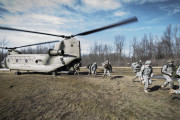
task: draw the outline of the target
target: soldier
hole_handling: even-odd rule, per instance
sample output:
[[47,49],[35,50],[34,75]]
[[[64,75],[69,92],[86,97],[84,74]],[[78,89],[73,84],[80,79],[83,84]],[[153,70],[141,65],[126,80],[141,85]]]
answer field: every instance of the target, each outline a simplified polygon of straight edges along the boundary
[[78,73],[79,76],[80,67],[80,63],[78,63],[74,65],[74,72],[75,70],[74,75]]
[[89,69],[89,73],[87,74],[91,75],[92,73],[91,68],[92,64],[88,64],[87,67]]
[[103,78],[108,74],[109,77],[110,75],[110,71],[112,71],[112,67],[109,61],[107,60],[106,62],[102,63],[102,64],[104,68],[104,73]]
[[163,89],[167,86],[168,83],[171,90],[172,88],[173,90],[173,83],[172,76],[174,65],[173,66],[174,61],[173,60],[169,60],[168,62],[167,60],[167,64],[163,66],[161,71],[166,80],[167,81],[163,83],[165,84],[161,85],[162,90]]
[[91,71],[92,75],[96,76],[97,73],[96,68],[97,70],[97,66],[96,62],[94,62],[91,67]]
[[[180,94],[180,79],[178,79],[179,85],[179,90],[175,90],[171,89],[170,92],[170,94],[176,93],[174,94]],[[176,73],[180,78],[180,66],[179,66],[176,72]]]
[[136,62],[132,63],[131,67],[133,70],[135,74],[136,72],[136,76],[132,79],[133,81],[138,77],[139,77],[139,81],[141,81],[140,76],[140,72],[142,64],[141,65],[141,60],[138,62]]
[[147,88],[148,90],[148,86],[152,84],[151,76],[152,78],[153,76],[153,70],[151,66],[151,61],[149,60],[147,60],[145,64],[145,65],[142,66],[140,72],[141,80],[143,81],[144,85],[144,90],[147,94],[148,93]]

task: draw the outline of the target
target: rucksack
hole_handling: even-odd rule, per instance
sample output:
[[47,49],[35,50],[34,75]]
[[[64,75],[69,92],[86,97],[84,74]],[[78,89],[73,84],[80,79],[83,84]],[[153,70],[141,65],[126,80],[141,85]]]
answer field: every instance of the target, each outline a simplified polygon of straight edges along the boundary
[[108,64],[105,64],[104,66],[107,70],[108,68]]

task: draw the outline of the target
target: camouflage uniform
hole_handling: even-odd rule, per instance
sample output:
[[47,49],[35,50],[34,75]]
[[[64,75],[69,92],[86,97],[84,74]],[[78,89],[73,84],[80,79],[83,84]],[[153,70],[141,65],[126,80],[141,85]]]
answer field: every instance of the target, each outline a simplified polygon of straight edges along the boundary
[[172,89],[173,89],[174,84],[173,86],[172,74],[174,65],[173,64],[174,61],[167,61],[167,64],[163,66],[161,72],[162,72],[164,77],[165,77],[166,81],[167,82],[163,82],[165,83],[160,87],[162,88],[166,87],[168,83],[171,90]]
[[91,68],[92,64],[88,64],[87,68],[89,69],[89,73],[87,74],[91,75],[92,73]]
[[141,76],[140,73],[141,68],[142,64],[141,65],[141,60],[138,62],[136,62],[132,63],[131,67],[133,70],[135,74],[136,72],[136,76],[132,79],[133,81],[138,77],[139,77],[139,81],[141,81],[140,76]]
[[144,86],[144,91],[147,92],[149,92],[147,90],[149,85],[153,84],[152,83],[151,77],[153,76],[153,70],[151,66],[151,61],[147,60],[149,61],[146,61],[145,65],[142,66],[140,72],[141,79],[143,80]]
[[102,64],[104,68],[104,72],[103,79],[106,75],[110,76],[110,71],[112,71],[112,67],[109,61],[107,61]]
[[[180,94],[180,79],[178,79],[179,85],[179,90],[172,90],[170,91],[171,93]],[[177,75],[180,76],[180,66],[179,66],[176,72]]]
[[78,73],[79,74],[78,70],[79,72],[80,70],[80,63],[78,63],[74,65],[74,69],[75,73],[74,74]]
[[97,66],[96,62],[94,62],[91,67],[91,71],[92,75],[96,76],[97,73],[96,68],[97,70]]
[[136,64],[137,64],[139,63],[135,62],[131,64],[131,67],[134,73],[136,73],[137,72],[135,68],[134,70]]

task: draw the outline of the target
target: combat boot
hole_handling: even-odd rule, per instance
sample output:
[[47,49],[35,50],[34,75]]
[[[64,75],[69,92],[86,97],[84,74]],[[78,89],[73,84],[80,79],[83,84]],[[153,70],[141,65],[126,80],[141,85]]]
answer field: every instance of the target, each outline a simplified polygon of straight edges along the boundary
[[144,85],[144,81],[143,82],[142,80],[141,85]]
[[150,93],[146,90],[144,90],[145,93]]
[[164,89],[165,88],[164,85],[161,85],[161,89]]
[[171,89],[170,89],[169,93],[171,96],[174,92],[175,94],[175,90]]

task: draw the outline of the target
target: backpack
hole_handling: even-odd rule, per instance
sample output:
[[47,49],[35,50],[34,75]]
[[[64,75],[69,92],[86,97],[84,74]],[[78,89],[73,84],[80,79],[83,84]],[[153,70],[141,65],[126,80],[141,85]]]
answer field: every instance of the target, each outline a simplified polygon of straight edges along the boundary
[[162,65],[161,72],[162,74],[166,74],[163,72],[163,68],[164,66],[166,66],[166,70],[167,72],[168,65],[165,65],[163,66]]
[[107,70],[108,68],[108,64],[105,64],[104,66]]

